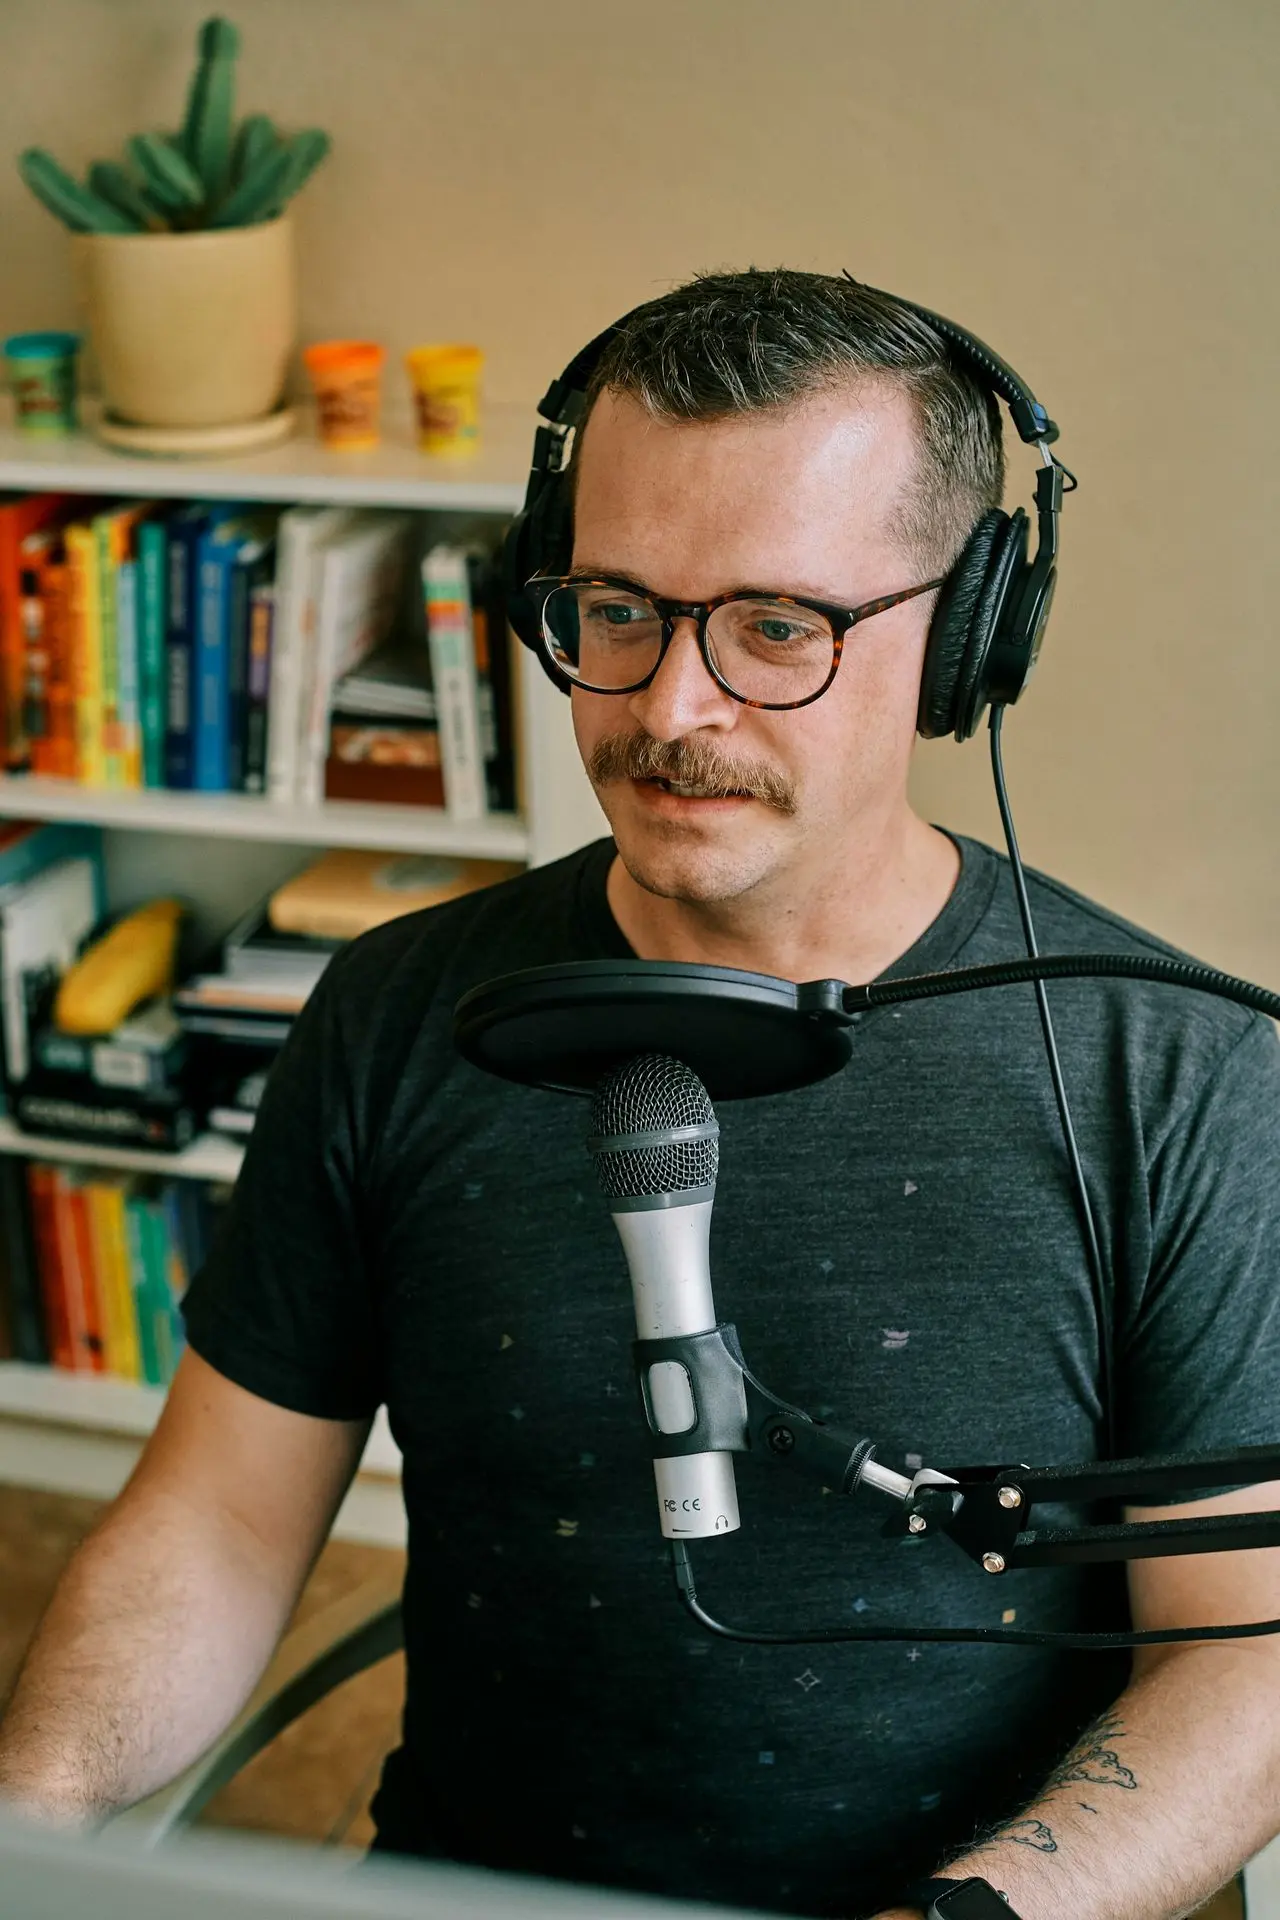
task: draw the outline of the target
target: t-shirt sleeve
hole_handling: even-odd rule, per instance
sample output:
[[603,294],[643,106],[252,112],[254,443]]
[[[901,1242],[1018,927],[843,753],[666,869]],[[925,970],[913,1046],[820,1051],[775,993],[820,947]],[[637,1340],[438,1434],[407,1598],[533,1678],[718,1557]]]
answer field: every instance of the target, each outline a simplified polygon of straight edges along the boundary
[[[1253,1020],[1194,1100],[1174,1116],[1155,1144],[1148,1167],[1152,1233],[1151,1268],[1121,1352],[1118,1370],[1121,1454],[1210,1451],[1280,1442],[1280,1168],[1280,1046],[1270,1021]],[[1206,1489],[1183,1497],[1205,1498]]]
[[380,1400],[376,1307],[358,1221],[356,1110],[341,1019],[343,960],[334,960],[297,1021],[270,1074],[239,1178],[210,1253],[182,1303],[189,1345],[217,1371],[252,1393],[293,1411],[334,1419],[361,1419],[373,1414]]

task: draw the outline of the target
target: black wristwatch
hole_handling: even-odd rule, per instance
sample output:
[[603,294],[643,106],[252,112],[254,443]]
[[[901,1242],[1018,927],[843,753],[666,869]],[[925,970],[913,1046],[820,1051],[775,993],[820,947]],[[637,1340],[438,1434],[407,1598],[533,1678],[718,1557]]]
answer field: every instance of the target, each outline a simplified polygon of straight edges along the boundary
[[1006,1897],[982,1878],[949,1879],[944,1877],[935,1877],[920,1881],[910,1888],[904,1898],[904,1905],[921,1908],[928,1920],[1020,1920]]

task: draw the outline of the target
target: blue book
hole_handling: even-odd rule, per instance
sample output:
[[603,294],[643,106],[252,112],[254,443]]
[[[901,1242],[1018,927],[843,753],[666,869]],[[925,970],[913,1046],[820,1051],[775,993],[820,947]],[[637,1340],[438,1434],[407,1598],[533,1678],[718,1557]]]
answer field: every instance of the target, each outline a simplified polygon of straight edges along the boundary
[[190,789],[194,778],[193,692],[198,540],[207,517],[207,509],[197,503],[177,513],[169,524],[167,602],[165,735],[164,760],[166,786],[172,789]]
[[247,515],[221,519],[211,518],[200,533],[195,554],[197,564],[194,744],[193,786],[200,791],[222,792],[240,784],[232,776],[233,703],[237,679],[243,687],[243,657],[233,662],[233,652],[243,645],[245,621],[237,622],[234,583],[240,556],[260,545],[263,515]]
[[121,783],[125,788],[139,788],[142,782],[138,623],[138,562],[126,559],[117,563],[116,580],[117,702]]
[[148,789],[162,788],[165,784],[165,718],[167,607],[168,599],[168,528],[163,520],[157,518],[141,521],[137,535],[137,611],[139,704],[142,741],[142,783]]

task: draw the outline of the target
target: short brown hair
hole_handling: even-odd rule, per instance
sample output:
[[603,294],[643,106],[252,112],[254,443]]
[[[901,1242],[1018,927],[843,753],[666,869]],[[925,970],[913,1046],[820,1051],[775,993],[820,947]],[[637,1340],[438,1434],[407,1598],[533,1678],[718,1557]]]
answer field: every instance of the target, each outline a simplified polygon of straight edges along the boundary
[[908,391],[919,425],[920,455],[913,484],[896,515],[895,537],[930,569],[949,567],[981,514],[1002,501],[1004,473],[1001,421],[995,398],[954,356],[943,336],[907,303],[850,279],[788,269],[752,270],[702,275],[637,309],[609,343],[593,374],[587,394],[588,409],[604,389],[632,396],[658,418],[702,422],[785,406],[810,393],[860,375],[885,375]]

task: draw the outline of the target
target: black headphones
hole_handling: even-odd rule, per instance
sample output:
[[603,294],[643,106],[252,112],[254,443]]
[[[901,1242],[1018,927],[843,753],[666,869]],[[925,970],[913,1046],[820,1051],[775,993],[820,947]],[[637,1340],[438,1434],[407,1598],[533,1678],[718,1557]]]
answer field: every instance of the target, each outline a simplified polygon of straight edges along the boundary
[[[941,588],[930,625],[923,667],[917,726],[922,737],[970,738],[987,706],[1011,704],[1019,698],[1036,663],[1054,589],[1062,497],[1076,480],[1048,451],[1059,430],[1021,378],[984,343],[958,325],[913,302],[900,301],[942,336],[961,365],[1007,404],[1021,441],[1039,446],[1044,461],[1034,491],[1039,536],[1034,557],[1029,557],[1029,516],[1021,506],[1011,515],[993,507],[982,514]],[[523,589],[536,574],[567,571],[572,549],[572,505],[568,471],[570,436],[582,420],[589,383],[606,347],[643,308],[636,308],[589,342],[552,383],[537,408],[545,424],[537,429],[526,498],[505,539],[502,560],[509,619],[520,640],[536,653],[552,680],[564,690],[571,684],[558,674],[542,644],[540,617]]]

